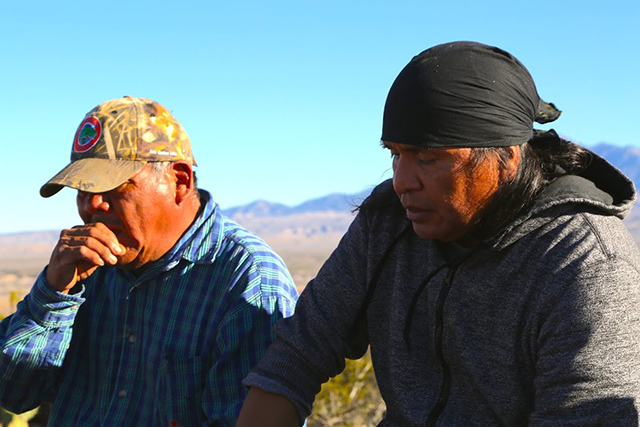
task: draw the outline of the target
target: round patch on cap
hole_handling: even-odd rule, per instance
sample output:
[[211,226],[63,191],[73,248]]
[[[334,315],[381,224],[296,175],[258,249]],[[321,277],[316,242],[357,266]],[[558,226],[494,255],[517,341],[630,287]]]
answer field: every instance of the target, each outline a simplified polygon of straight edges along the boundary
[[82,153],[89,150],[97,143],[100,138],[102,130],[100,121],[96,118],[92,116],[85,118],[78,128],[74,140],[73,149],[75,152]]

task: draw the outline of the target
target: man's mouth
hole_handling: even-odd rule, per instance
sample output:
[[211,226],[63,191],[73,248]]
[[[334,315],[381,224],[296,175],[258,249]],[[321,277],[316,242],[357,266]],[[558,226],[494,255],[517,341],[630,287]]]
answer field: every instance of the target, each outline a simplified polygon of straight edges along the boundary
[[420,208],[416,206],[410,205],[405,207],[405,211],[407,218],[411,221],[418,221],[426,219],[431,214],[432,210]]

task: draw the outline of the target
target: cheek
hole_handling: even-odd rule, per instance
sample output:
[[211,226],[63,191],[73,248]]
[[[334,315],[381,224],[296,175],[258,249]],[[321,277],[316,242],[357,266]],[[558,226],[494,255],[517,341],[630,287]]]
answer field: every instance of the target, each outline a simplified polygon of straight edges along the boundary
[[471,189],[471,197],[483,204],[486,204],[493,196],[497,190],[499,185],[499,173],[496,167],[489,167],[482,168],[472,177],[469,185]]
[[452,194],[449,198],[444,199],[439,203],[438,210],[441,217],[447,222],[457,224],[467,222],[469,215],[468,205],[460,195]]
[[440,177],[440,179],[432,179],[430,183],[431,191],[428,192],[428,196],[441,215],[447,218],[454,219],[459,217],[460,210],[464,210],[464,199],[463,188],[456,182],[448,177],[444,178]]
[[471,221],[479,213],[481,209],[489,203],[498,188],[497,175],[494,171],[484,169],[461,180],[458,184],[458,194],[456,202],[456,208],[461,214],[464,220]]

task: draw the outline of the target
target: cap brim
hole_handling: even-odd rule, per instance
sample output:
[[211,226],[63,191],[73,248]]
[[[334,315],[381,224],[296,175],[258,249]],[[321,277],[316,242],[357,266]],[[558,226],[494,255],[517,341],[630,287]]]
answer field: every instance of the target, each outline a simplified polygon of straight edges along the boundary
[[75,161],[69,164],[45,184],[40,188],[40,195],[45,198],[52,196],[61,190],[65,186],[92,193],[97,193],[109,191],[119,186],[144,167],[146,162],[116,159],[84,158]]

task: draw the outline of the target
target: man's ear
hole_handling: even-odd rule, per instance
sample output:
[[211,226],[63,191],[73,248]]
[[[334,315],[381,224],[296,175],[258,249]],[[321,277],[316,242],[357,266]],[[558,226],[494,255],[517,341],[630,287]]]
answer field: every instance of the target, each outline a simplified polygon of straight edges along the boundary
[[500,170],[500,178],[501,182],[508,182],[514,179],[516,175],[518,168],[520,164],[521,156],[520,146],[509,146],[508,149],[510,153],[510,157],[505,163],[505,167]]
[[192,165],[184,161],[175,161],[171,166],[172,175],[174,176],[176,188],[176,203],[179,204],[192,194],[195,188],[194,183],[194,179]]

